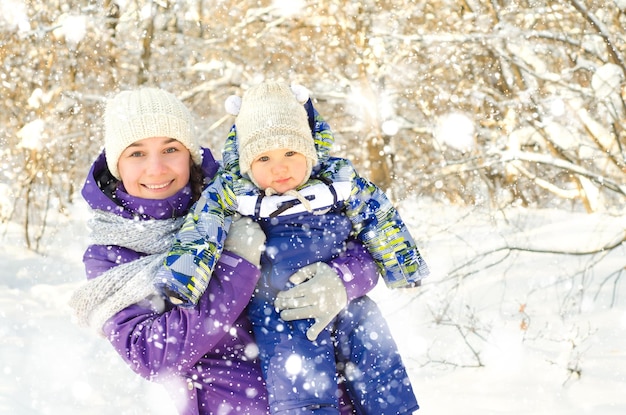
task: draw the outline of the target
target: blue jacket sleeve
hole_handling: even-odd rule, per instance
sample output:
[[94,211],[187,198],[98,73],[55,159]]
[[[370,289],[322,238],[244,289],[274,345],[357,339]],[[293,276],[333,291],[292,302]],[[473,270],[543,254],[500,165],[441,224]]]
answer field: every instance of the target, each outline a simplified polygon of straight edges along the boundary
[[233,191],[232,180],[227,173],[221,172],[206,186],[200,198],[194,205],[187,215],[181,228],[177,234],[172,246],[165,259],[162,282],[157,288],[172,293],[187,306],[195,305],[206,288],[221,254],[226,235],[236,208],[236,197]]
[[333,157],[328,160],[318,173],[322,177],[334,183],[350,183],[350,194],[346,201],[345,213],[353,225],[353,233],[357,239],[363,243],[376,263],[387,286],[392,288],[416,286],[420,284],[421,279],[429,274],[428,268],[419,251],[415,242],[406,225],[395,208],[382,190],[370,181],[358,175],[351,163],[347,160]]

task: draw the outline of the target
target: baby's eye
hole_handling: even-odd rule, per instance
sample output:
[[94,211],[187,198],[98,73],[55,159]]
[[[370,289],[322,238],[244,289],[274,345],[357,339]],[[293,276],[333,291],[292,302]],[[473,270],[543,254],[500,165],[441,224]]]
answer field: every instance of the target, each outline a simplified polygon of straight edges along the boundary
[[257,161],[264,162],[268,161],[269,159],[269,157],[267,156],[262,156],[258,158]]
[[294,156],[297,152],[293,151],[287,151],[285,154],[286,157],[290,157]]

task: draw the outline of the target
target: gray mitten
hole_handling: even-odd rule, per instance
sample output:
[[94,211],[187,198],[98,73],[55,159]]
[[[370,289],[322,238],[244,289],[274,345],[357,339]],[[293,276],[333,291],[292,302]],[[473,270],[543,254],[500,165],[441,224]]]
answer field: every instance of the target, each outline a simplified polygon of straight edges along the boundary
[[279,292],[275,301],[275,306],[281,311],[280,315],[283,320],[288,321],[310,318],[315,319],[315,323],[307,330],[307,338],[312,341],[316,339],[321,331],[328,325],[347,304],[347,292],[340,277],[330,266],[322,262],[318,262],[302,268],[290,277],[290,281],[297,286],[285,291]]
[[228,232],[227,237],[224,243],[224,249],[241,257],[257,267],[260,267],[260,257],[265,247],[266,236],[258,224],[249,218],[236,215],[233,220]]

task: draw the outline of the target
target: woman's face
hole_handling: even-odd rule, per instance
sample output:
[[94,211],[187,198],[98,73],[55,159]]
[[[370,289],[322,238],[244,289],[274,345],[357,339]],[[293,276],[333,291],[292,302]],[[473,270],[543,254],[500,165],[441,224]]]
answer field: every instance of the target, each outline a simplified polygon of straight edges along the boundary
[[190,179],[191,156],[187,148],[177,140],[165,137],[153,137],[137,141],[127,147],[122,153],[118,161],[118,168],[121,179],[127,192],[132,196],[148,199],[164,199],[173,195],[186,186]]
[[270,187],[279,193],[283,193],[289,190],[294,189],[304,181],[307,170],[307,162],[306,158],[303,154],[287,149],[278,149],[264,152],[256,157],[251,164],[250,173],[261,189],[265,189]]

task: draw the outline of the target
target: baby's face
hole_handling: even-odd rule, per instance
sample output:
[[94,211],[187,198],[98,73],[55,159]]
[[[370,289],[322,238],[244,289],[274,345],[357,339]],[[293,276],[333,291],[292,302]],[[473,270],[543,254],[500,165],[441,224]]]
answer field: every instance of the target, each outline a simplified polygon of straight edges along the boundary
[[132,196],[148,199],[164,199],[173,195],[186,186],[190,179],[191,157],[187,148],[177,140],[166,137],[153,137],[134,142],[123,151],[118,162],[118,168],[122,182],[127,192]]
[[295,188],[305,181],[305,176],[307,173],[307,163],[306,158],[303,154],[287,149],[276,149],[267,151],[257,156],[251,164],[250,173],[261,189],[265,189],[270,187],[278,193],[284,193]]

